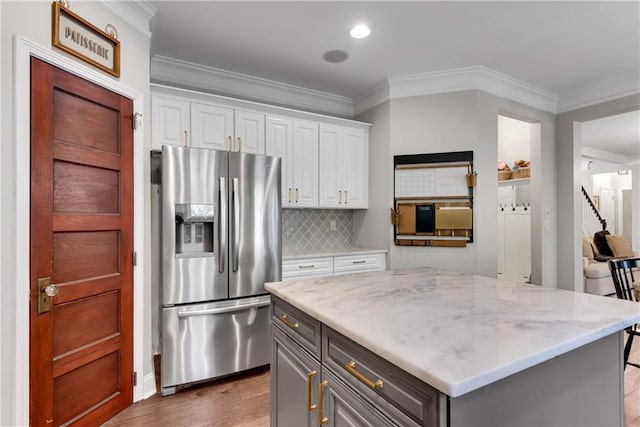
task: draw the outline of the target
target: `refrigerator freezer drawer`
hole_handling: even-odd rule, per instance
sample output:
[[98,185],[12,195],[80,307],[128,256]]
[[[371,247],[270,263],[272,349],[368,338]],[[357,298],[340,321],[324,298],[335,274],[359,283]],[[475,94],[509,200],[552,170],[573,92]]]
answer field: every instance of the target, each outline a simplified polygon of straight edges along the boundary
[[177,385],[219,377],[270,363],[269,321],[271,316],[270,295],[237,300],[164,308],[162,312],[163,331],[162,350],[162,381],[163,395],[165,389],[171,389]]

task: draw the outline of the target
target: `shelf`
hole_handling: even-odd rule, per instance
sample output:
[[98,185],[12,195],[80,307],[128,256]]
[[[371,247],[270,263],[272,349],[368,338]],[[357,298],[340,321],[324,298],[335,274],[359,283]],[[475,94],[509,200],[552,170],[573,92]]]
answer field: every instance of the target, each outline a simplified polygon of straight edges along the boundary
[[521,178],[519,179],[512,179],[508,180],[498,181],[498,186],[502,187],[503,186],[508,186],[523,185],[530,184],[530,178]]

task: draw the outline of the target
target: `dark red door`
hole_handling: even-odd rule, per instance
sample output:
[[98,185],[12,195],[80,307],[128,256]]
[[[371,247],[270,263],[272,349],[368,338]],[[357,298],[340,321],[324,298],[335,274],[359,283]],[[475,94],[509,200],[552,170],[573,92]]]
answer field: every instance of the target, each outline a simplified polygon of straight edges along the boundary
[[[30,334],[30,419],[32,425],[58,425],[77,422],[82,425],[97,425],[131,404],[133,392],[133,152],[132,101],[36,59],[31,60],[31,135]],[[49,298],[43,291],[47,284],[49,293],[57,295]]]

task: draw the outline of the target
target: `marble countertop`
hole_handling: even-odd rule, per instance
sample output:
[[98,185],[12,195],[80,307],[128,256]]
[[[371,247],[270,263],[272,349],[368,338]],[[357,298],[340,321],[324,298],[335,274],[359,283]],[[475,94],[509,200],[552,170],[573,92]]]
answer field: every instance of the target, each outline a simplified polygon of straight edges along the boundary
[[267,290],[442,392],[452,397],[460,396],[618,331],[640,320],[640,304],[611,298],[517,283],[509,281],[427,268],[333,276],[269,283],[265,285]]
[[386,253],[387,249],[379,249],[361,246],[355,246],[337,247],[324,250],[308,250],[302,247],[296,246],[283,246],[282,253],[282,260],[300,259],[329,256],[352,255],[357,255],[373,253]]

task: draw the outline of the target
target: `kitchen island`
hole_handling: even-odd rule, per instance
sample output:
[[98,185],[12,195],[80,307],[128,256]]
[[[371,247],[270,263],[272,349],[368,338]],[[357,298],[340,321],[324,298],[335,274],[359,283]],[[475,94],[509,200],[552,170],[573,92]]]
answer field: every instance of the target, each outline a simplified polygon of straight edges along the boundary
[[575,425],[586,426],[623,425],[623,329],[640,320],[640,305],[610,298],[427,268],[420,268],[270,283],[265,288],[272,293],[272,425],[443,425],[540,426]]

